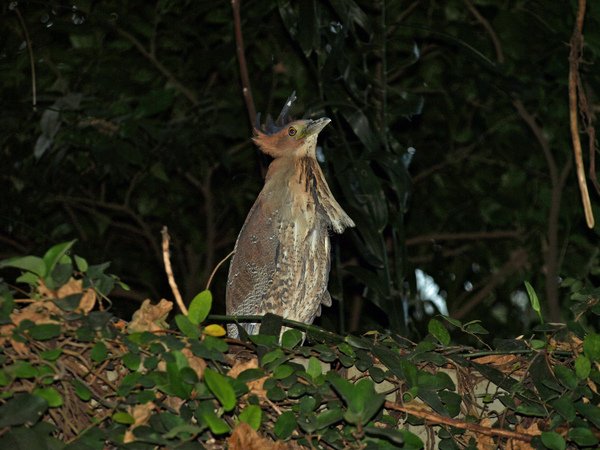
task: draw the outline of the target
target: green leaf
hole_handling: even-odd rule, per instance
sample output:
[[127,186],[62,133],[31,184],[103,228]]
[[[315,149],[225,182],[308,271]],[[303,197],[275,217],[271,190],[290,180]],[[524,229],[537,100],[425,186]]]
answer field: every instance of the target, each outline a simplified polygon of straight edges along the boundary
[[45,275],[51,274],[55,267],[61,259],[69,250],[74,244],[77,240],[71,240],[73,241],[64,242],[56,245],[52,247],[47,251],[43,257],[43,259],[46,269]]
[[385,400],[385,396],[382,394],[378,394],[375,390],[373,380],[364,377],[363,379],[359,380],[354,387],[355,395],[353,399],[351,407],[360,418],[362,423],[365,424],[377,413],[382,406]]
[[580,446],[593,446],[598,444],[598,438],[594,434],[589,428],[577,427],[579,428],[574,428],[569,431],[569,438],[573,441]]
[[175,315],[175,321],[177,326],[182,333],[186,336],[191,339],[198,339],[201,335],[201,331],[198,325],[191,322],[188,317],[181,314]]
[[326,428],[342,420],[344,413],[342,409],[338,408],[333,408],[325,411],[317,415],[316,419],[317,429],[321,429]]
[[141,358],[139,354],[134,352],[130,352],[124,355],[123,354],[122,360],[123,364],[130,370],[133,371],[137,371],[139,367],[141,362]]
[[294,368],[291,366],[287,364],[282,364],[274,369],[273,372],[273,377],[276,379],[282,379],[286,378],[294,373]]
[[282,350],[278,348],[274,350],[265,354],[261,359],[262,365],[265,365],[277,360],[278,359],[284,356],[284,354]]
[[546,410],[542,406],[534,404],[524,404],[526,403],[520,405],[516,408],[516,412],[520,414],[528,416],[545,417],[547,414]]
[[212,293],[208,290],[204,290],[195,296],[191,302],[188,311],[188,318],[191,323],[195,325],[198,325],[204,321],[208,315],[211,309],[212,303]]
[[39,388],[34,390],[33,393],[45,399],[50,407],[58,407],[62,405],[63,401],[62,397],[58,391],[55,388],[50,387],[46,388]]
[[388,428],[372,427],[365,427],[364,430],[366,434],[385,438],[395,444],[402,445],[404,442],[404,436],[401,431],[396,430]]
[[572,401],[566,397],[563,396],[551,402],[552,407],[568,422],[572,422],[576,416],[576,412]]
[[24,394],[16,396],[0,407],[0,428],[19,425],[36,423],[49,407],[48,402],[43,398],[39,396],[31,394]]
[[249,405],[239,414],[239,420],[248,424],[255,430],[259,429],[262,419],[262,411],[260,407],[256,405]]
[[108,354],[108,351],[106,346],[103,341],[98,341],[92,348],[90,356],[93,361],[98,363],[103,361],[107,358]]
[[290,437],[293,432],[297,426],[297,422],[294,413],[291,411],[286,411],[280,415],[275,423],[274,428],[274,432],[277,438],[284,440]]
[[135,423],[135,421],[134,417],[129,414],[125,412],[120,411],[113,414],[112,419],[114,422],[122,424],[129,425]]
[[554,373],[560,382],[562,384],[569,389],[573,390],[577,387],[578,383],[576,375],[573,371],[566,367],[561,365],[557,365],[554,369]]
[[321,362],[316,358],[313,356],[311,356],[308,361],[308,365],[306,371],[309,376],[314,380],[319,376],[322,374]]
[[221,418],[217,415],[213,409],[212,402],[202,402],[197,410],[197,413],[200,417],[203,422],[210,428],[211,432],[218,435],[223,434],[230,432],[230,428],[226,422]]
[[12,368],[13,373],[16,378],[33,378],[38,376],[38,372],[37,368],[28,362],[22,361],[17,361]]
[[541,323],[544,323],[539,299],[534,289],[530,283],[526,281],[524,281],[525,286],[533,309],[537,314],[539,318]]
[[57,348],[53,349],[40,352],[40,355],[44,360],[49,361],[55,361],[62,353],[62,348]]
[[587,357],[593,362],[600,360],[600,334],[594,333],[592,332],[585,336],[583,346],[584,352]]
[[281,340],[281,346],[287,349],[292,349],[298,345],[302,340],[303,337],[301,332],[295,329],[287,329],[283,334]]
[[0,370],[0,387],[3,387],[8,385],[12,381],[12,377],[8,374],[6,370]]
[[46,265],[43,259],[35,256],[26,256],[22,257],[17,257],[4,260],[0,262],[0,268],[11,267],[27,271],[32,273],[40,277],[44,277],[46,274]]
[[542,432],[541,437],[542,443],[548,448],[552,450],[564,450],[566,447],[566,443],[562,436],[555,432]]
[[344,354],[350,357],[355,357],[356,353],[352,347],[347,343],[345,342],[341,342],[343,343],[338,344],[338,349]]
[[74,255],[74,259],[76,264],[77,269],[81,272],[86,272],[89,266],[86,260],[78,255]]
[[441,322],[436,319],[430,319],[428,326],[428,331],[444,346],[450,345],[450,334]]
[[236,399],[234,390],[228,378],[213,370],[207,368],[204,373],[204,379],[210,391],[212,392],[222,405],[225,411],[230,411],[236,406]]
[[575,404],[576,410],[580,413],[593,424],[596,428],[600,428],[600,408],[592,404],[586,404],[580,401]]
[[88,387],[80,381],[76,379],[72,381],[72,382],[76,395],[83,401],[88,401],[92,398],[92,394]]
[[589,359],[584,355],[580,354],[575,361],[575,372],[577,377],[581,380],[587,379],[589,377],[591,370],[591,363]]
[[469,324],[465,324],[465,331],[472,334],[489,334],[489,331],[485,329],[485,328],[478,323],[471,323]]
[[41,324],[34,326],[28,330],[31,337],[36,340],[43,341],[51,339],[56,337],[61,334],[61,329],[60,325],[56,324]]
[[376,392],[374,388],[374,384],[372,380],[365,378],[361,379],[354,385],[333,372],[330,372],[327,376],[328,380],[344,401],[348,407],[347,411],[344,415],[344,419],[350,423],[355,424],[366,424],[379,410],[383,404],[385,396]]

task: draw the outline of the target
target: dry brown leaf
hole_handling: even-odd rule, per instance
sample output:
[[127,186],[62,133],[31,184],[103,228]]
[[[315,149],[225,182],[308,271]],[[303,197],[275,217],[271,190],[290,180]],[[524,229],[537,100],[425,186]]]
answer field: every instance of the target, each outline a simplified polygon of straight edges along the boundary
[[96,293],[91,287],[84,290],[82,286],[83,284],[82,280],[78,280],[71,278],[67,283],[59,288],[56,292],[56,298],[63,298],[74,294],[83,293],[82,297],[80,300],[79,305],[76,309],[77,312],[87,315],[94,307],[97,299]]
[[236,426],[228,440],[228,450],[294,450],[302,448],[294,442],[285,442],[279,441],[275,442],[267,438],[263,437],[246,423],[241,423]]
[[[258,358],[253,358],[248,360],[237,360],[232,367],[228,372],[227,375],[233,378],[237,378],[241,372],[249,369],[258,368]],[[246,383],[249,389],[249,395],[255,395],[261,399],[266,399],[266,392],[263,386],[264,386],[265,381],[270,377],[266,376],[264,377],[250,381]]]
[[[534,447],[530,443],[523,441],[515,439],[508,439],[506,447],[507,449],[516,450],[534,450]],[[539,436],[541,433],[537,422],[534,421],[527,427],[518,424],[515,428],[516,433],[517,432],[534,436]]]
[[39,294],[43,297],[50,298],[54,298],[56,297],[56,293],[47,287],[42,279],[38,279],[38,286],[37,290]]
[[266,376],[261,378],[247,382],[247,385],[249,389],[249,393],[257,396],[261,400],[267,398],[267,394],[264,388],[264,383],[270,377]]
[[553,338],[549,339],[549,345],[557,350],[566,351],[574,351],[577,353],[581,353],[583,350],[583,341],[573,333],[569,333],[567,337],[559,341]]
[[141,404],[129,407],[128,410],[129,414],[133,417],[134,423],[130,425],[124,436],[124,443],[129,443],[135,441],[135,437],[133,431],[136,427],[147,424],[151,416],[152,412],[156,406],[154,403],[150,402],[149,403]]
[[129,333],[148,331],[151,332],[155,332],[168,329],[168,325],[166,322],[166,318],[173,307],[173,303],[162,298],[158,304],[152,304],[150,299],[146,299],[138,310],[133,315],[132,319],[127,328]]
[[232,367],[228,372],[227,375],[232,378],[237,378],[241,372],[249,369],[258,368],[258,358],[253,358],[248,360],[237,360]]
[[483,357],[475,358],[473,361],[479,364],[487,365],[502,366],[507,366],[507,365],[511,366],[520,359],[514,355],[488,355]]
[[164,398],[163,403],[174,411],[178,414],[179,414],[181,406],[186,402],[186,400],[175,396],[169,395]]
[[596,394],[598,394],[598,392],[597,385],[590,379],[588,379],[587,382],[588,387]]
[[202,358],[195,356],[189,348],[185,348],[180,351],[186,356],[188,361],[189,365],[196,373],[199,379],[203,378],[204,371],[207,366],[206,362]]
[[54,297],[58,298],[62,298],[71,295],[83,292],[82,285],[82,281],[74,279],[75,278],[70,278],[69,281],[58,289],[55,294]]
[[45,300],[41,300],[39,301],[35,301],[26,307],[11,314],[11,320],[14,325],[19,325],[24,320],[29,320],[37,324],[56,323],[58,322],[50,317],[55,316],[62,316],[63,314],[62,310],[51,301]]
[[[470,436],[474,437],[477,443],[477,450],[494,450],[499,446],[494,441],[494,437],[475,433],[469,430],[467,430],[464,437]],[[484,427],[491,428],[493,421],[487,418],[480,421],[479,425]]]

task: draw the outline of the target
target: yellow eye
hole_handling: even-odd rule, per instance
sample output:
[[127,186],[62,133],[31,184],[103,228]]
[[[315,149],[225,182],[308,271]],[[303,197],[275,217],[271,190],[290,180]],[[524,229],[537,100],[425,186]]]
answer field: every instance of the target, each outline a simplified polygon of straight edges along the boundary
[[289,136],[293,136],[296,135],[297,131],[296,128],[292,127],[291,126],[288,130],[288,134]]

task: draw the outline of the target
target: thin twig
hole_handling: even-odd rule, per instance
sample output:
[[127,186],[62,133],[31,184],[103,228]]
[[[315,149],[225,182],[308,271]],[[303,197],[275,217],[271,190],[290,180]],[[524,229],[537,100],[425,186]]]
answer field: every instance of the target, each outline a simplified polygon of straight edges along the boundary
[[[582,31],[585,14],[586,4],[586,0],[579,0],[577,16],[570,43],[569,66],[569,106],[570,128],[577,173],[577,177],[587,225],[590,229],[594,227],[594,218],[587,186],[585,172],[582,155],[582,150],[578,126],[578,113],[577,100],[578,94],[577,89],[579,77],[579,64],[583,48],[583,40]],[[579,94],[584,95],[581,91]]]
[[386,400],[384,408],[402,412],[425,419],[428,423],[442,424],[447,425],[461,429],[469,430],[476,433],[488,436],[498,436],[504,438],[522,441],[529,442],[537,435],[531,434],[521,433],[509,430],[486,427],[475,423],[463,421],[442,416],[436,414],[419,408],[403,406]]
[[183,314],[187,316],[188,312],[187,308],[184,303],[174,277],[170,260],[169,247],[170,237],[168,233],[168,229],[165,225],[161,230],[162,238],[162,242],[163,258],[165,267],[165,271],[167,275],[169,284],[170,286],[178,306]]
[[502,47],[500,43],[499,39],[493,28],[485,17],[482,16],[469,0],[464,0],[466,5],[469,10],[473,15],[481,24],[485,29],[489,35],[495,48],[496,56],[497,61],[501,64],[505,63],[504,62],[504,57]]
[[196,107],[199,103],[196,94],[190,89],[183,85],[183,83],[177,79],[173,73],[168,69],[149,51],[145,47],[137,38],[128,32],[116,26],[114,26],[115,31],[134,45],[142,55],[152,63],[165,77],[169,79],[169,82],[191,102]]
[[405,246],[412,246],[426,243],[430,243],[434,241],[462,241],[471,240],[496,239],[517,238],[522,236],[522,230],[516,229],[518,230],[502,230],[474,232],[444,233],[435,233],[411,237],[406,239]]
[[205,290],[209,290],[212,280],[215,274],[222,264],[226,262],[235,252],[235,250],[233,250],[217,264],[211,273],[207,282]]
[[558,179],[558,170],[556,162],[554,158],[547,138],[545,137],[541,127],[537,123],[534,116],[527,110],[521,100],[518,99],[513,101],[514,106],[521,117],[526,123],[535,136],[542,149],[550,174],[550,178],[553,183]]
[[[485,285],[463,304],[457,309],[450,312],[450,317],[461,320],[477,306],[487,298],[494,290],[499,285],[508,277],[514,273],[519,271],[526,267],[528,263],[528,255],[525,249],[520,248],[513,251],[509,258],[502,267],[486,279]],[[461,300],[460,296],[456,300]],[[460,303],[457,301],[454,303]]]
[[35,112],[37,108],[37,99],[36,76],[34,58],[31,40],[24,20],[17,6],[14,10],[17,16],[25,38],[27,46],[30,63],[31,71],[32,93],[32,107]]
[[242,86],[242,90],[251,126],[255,126],[256,116],[256,111],[252,94],[245,55],[243,38],[241,26],[240,9],[240,0],[231,0],[234,22],[234,26],[236,45],[237,56],[240,69],[240,74]]

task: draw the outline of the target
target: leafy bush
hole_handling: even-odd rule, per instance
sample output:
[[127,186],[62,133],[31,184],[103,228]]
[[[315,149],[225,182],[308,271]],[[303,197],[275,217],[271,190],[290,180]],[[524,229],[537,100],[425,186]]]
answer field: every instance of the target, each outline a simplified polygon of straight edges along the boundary
[[[82,257],[68,255],[73,241],[54,246],[42,257],[28,256],[2,261],[0,267],[20,269],[17,285],[1,283],[1,300],[0,447],[71,449],[134,448],[223,448],[301,448],[419,449],[434,438],[440,448],[475,448],[476,443],[494,446],[511,443],[526,448],[559,448],[597,446],[600,426],[597,385],[600,380],[600,335],[585,331],[579,320],[565,326],[549,325],[538,328],[535,339],[505,341],[484,350],[453,346],[449,330],[477,337],[487,332],[478,322],[464,323],[455,320],[431,319],[428,338],[415,344],[399,336],[372,332],[362,336],[340,336],[313,326],[292,323],[275,316],[265,316],[260,333],[243,342],[223,337],[222,316],[208,316],[212,300],[207,290],[194,297],[187,316],[177,315],[168,323],[173,304],[164,299],[155,304],[146,301],[129,323],[113,317],[107,309],[109,288],[120,281],[104,272],[109,264],[89,265]],[[580,317],[599,312],[596,298],[585,296],[578,302]],[[282,323],[289,328],[280,336]]]

